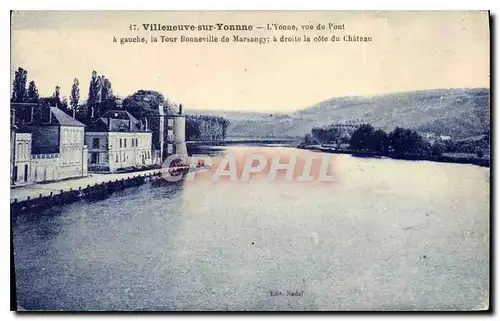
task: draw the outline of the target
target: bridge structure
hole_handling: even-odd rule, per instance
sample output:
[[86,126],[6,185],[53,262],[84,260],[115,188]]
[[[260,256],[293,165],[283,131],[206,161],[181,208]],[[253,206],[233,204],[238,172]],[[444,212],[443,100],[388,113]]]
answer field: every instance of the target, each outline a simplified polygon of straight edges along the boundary
[[237,145],[246,144],[250,145],[273,144],[285,144],[296,145],[301,142],[301,138],[229,138],[224,140],[211,140],[189,141],[186,142],[187,145],[195,145],[216,146]]

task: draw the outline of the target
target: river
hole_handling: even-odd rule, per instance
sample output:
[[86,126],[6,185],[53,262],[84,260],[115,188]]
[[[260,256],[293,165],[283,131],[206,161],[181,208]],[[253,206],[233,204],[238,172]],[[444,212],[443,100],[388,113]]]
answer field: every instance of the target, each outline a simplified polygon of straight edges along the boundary
[[[201,173],[192,180],[172,183],[150,183],[118,192],[100,201],[84,201],[30,214],[12,216],[18,304],[28,310],[394,310],[467,310],[487,307],[489,292],[489,169],[472,165],[366,158],[330,154],[332,182],[302,182],[278,180],[269,183],[263,175],[255,175],[248,181],[213,181]],[[253,147],[233,146],[219,151],[219,159],[226,153],[241,155],[252,153],[304,157],[319,153],[282,147]]]

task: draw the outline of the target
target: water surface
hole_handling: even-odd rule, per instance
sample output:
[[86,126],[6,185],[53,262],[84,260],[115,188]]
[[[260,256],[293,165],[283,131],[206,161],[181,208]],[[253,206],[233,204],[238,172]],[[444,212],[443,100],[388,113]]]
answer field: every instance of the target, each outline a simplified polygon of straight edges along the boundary
[[[74,310],[441,310],[467,310],[487,307],[489,276],[489,169],[470,165],[384,159],[357,158],[347,155],[331,155],[334,182],[323,183],[269,182],[259,174],[246,182],[212,181],[207,177],[185,182],[162,184],[149,183],[113,194],[105,200],[81,202],[27,215],[13,215],[13,228],[18,304],[27,309]],[[306,157],[314,152],[278,147],[229,147],[225,150],[240,155],[250,152]],[[298,296],[287,296],[287,291],[302,294]]]

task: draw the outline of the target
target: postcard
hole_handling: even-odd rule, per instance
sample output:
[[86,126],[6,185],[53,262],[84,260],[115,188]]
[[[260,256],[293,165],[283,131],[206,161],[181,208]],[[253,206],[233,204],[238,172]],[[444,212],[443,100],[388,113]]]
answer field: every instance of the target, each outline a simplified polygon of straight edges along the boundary
[[13,310],[21,311],[481,311],[490,310],[490,14],[486,11],[11,11],[10,190]]

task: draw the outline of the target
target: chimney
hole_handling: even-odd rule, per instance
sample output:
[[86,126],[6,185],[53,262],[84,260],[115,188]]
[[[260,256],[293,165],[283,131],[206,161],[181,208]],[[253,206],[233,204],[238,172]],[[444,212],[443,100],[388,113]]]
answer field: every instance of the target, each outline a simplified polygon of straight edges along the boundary
[[111,119],[109,113],[108,114],[107,119],[107,123],[108,131],[110,131],[111,127],[111,123],[110,125]]
[[[52,114],[50,105],[49,104],[48,113],[49,113],[48,118],[49,119],[48,122],[50,125],[52,118]],[[56,106],[55,108],[57,108]]]
[[91,107],[91,120],[95,119],[94,118],[94,107]]
[[149,119],[145,118],[145,129],[147,132],[148,128],[148,120]]
[[179,104],[179,115],[182,115],[182,111],[183,107],[182,104]]
[[30,124],[33,123],[34,119],[34,108],[33,104],[30,108],[30,122],[29,122]]
[[129,130],[132,131],[132,121],[133,120],[129,119]]
[[76,116],[76,108],[73,108],[72,112],[72,116],[75,120]]

